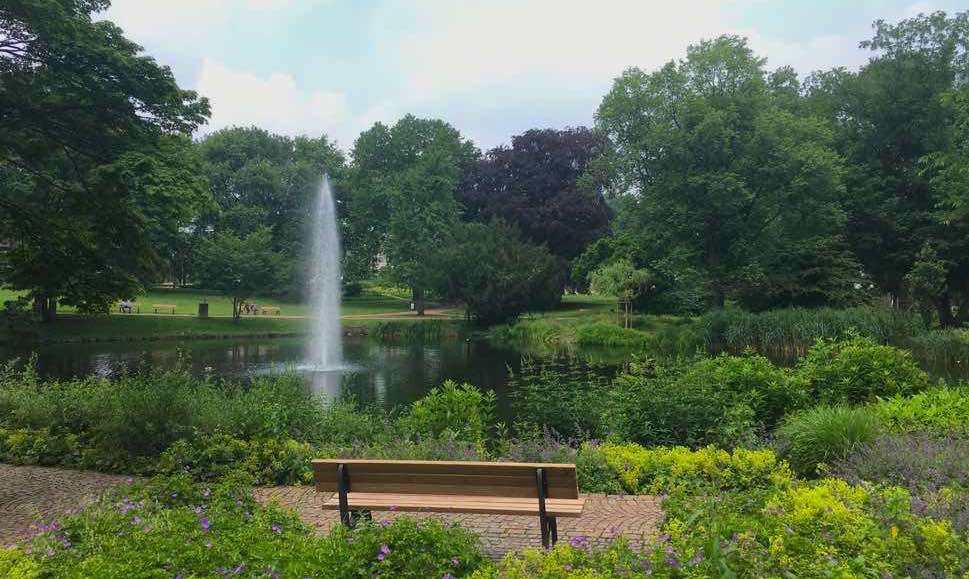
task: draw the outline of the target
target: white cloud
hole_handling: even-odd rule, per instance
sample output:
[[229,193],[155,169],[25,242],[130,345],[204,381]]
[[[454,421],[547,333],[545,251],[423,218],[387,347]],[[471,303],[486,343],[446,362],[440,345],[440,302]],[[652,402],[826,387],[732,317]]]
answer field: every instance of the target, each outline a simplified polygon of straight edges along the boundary
[[443,92],[469,92],[481,87],[521,79],[527,80],[535,75],[577,83],[606,82],[630,66],[651,68],[684,54],[687,45],[701,37],[714,35],[721,31],[721,3],[716,0],[685,0],[678,2],[632,2],[621,0],[539,0],[532,2],[501,0],[478,3],[455,3],[448,0],[431,0],[412,4],[415,31],[402,37],[399,47],[402,71],[406,77],[407,97],[418,100],[439,96]]
[[256,125],[278,133],[294,135],[298,134],[317,135],[323,133],[338,139],[345,145],[352,134],[348,132],[354,124],[354,119],[348,111],[345,94],[335,91],[300,91],[294,78],[286,73],[278,72],[262,77],[243,71],[234,70],[212,59],[204,59],[196,84],[196,90],[209,98],[213,110],[210,120],[204,131],[208,132],[232,125]]

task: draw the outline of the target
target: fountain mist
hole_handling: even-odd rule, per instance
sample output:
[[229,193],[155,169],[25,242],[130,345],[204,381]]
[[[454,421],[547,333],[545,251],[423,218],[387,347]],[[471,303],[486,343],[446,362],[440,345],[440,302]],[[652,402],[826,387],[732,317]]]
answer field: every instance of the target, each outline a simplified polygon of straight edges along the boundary
[[341,290],[340,243],[337,225],[335,204],[328,176],[324,174],[319,191],[311,233],[311,253],[309,277],[310,294],[316,314],[307,356],[309,365],[316,371],[338,370],[342,364],[342,349],[340,321]]

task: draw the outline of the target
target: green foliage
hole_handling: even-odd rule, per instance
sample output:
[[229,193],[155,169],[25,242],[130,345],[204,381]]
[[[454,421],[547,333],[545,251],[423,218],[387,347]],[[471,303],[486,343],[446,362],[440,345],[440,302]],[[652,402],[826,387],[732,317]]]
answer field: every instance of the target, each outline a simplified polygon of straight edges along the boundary
[[756,443],[756,436],[770,428],[787,412],[804,404],[805,393],[800,382],[793,379],[787,371],[773,366],[767,359],[757,355],[735,356],[722,355],[702,360],[682,369],[666,367],[651,362],[632,364],[628,372],[617,378],[607,396],[604,419],[611,434],[625,440],[651,445],[683,445],[698,447],[714,443],[725,447]]
[[778,432],[778,442],[779,454],[790,463],[795,472],[802,476],[811,477],[821,472],[821,465],[828,465],[847,456],[858,447],[875,439],[882,430],[882,424],[876,415],[866,408],[854,408],[846,406],[819,406],[795,415],[786,420]]
[[489,430],[495,421],[496,399],[494,391],[484,392],[469,384],[461,384],[448,380],[442,386],[434,388],[422,398],[413,403],[409,411],[400,418],[400,424],[403,430],[414,435],[435,438],[442,437],[467,442],[483,449],[489,434]]
[[651,289],[652,279],[648,271],[644,269],[638,269],[628,260],[622,259],[603,266],[590,273],[590,287],[597,294],[616,297],[625,312],[624,321],[624,327],[629,328],[633,302],[642,295]]
[[420,523],[404,517],[385,524],[362,523],[349,531],[338,525],[328,536],[315,536],[293,513],[274,506],[256,505],[247,489],[238,483],[245,477],[232,476],[208,488],[177,477],[153,480],[144,485],[125,488],[81,514],[69,516],[34,537],[21,548],[1,552],[0,570],[4,564],[28,577],[36,570],[39,576],[76,577],[213,576],[226,575],[300,577],[321,575],[338,578],[375,577],[416,577],[465,576],[483,563],[473,534],[432,520]]
[[157,472],[167,474],[185,473],[200,481],[215,481],[234,472],[243,472],[252,477],[253,483],[264,485],[303,483],[311,483],[313,478],[309,462],[318,456],[311,445],[291,439],[263,439],[245,440],[218,433],[191,439],[178,439],[159,456],[156,468]]
[[0,235],[16,242],[6,256],[5,282],[15,289],[28,290],[40,307],[43,319],[53,320],[59,301],[90,312],[104,312],[115,299],[135,294],[144,281],[154,279],[163,268],[168,236],[189,222],[210,199],[189,136],[209,116],[208,102],[193,91],[180,90],[169,67],[160,66],[111,22],[93,18],[108,2],[27,0],[0,7],[0,25],[4,38],[4,57],[0,62],[0,106],[5,112],[0,122]]
[[744,38],[723,36],[687,47],[687,57],[650,73],[633,67],[617,78],[596,113],[597,126],[613,139],[618,179],[629,193],[622,199],[618,230],[636,238],[641,251],[636,264],[655,270],[659,286],[675,292],[698,287],[709,306],[722,307],[728,296],[756,309],[788,305],[817,305],[853,301],[858,268],[843,238],[845,215],[838,203],[844,192],[844,166],[834,147],[832,130],[822,119],[798,111],[799,91],[778,91],[771,84],[777,74],[790,74],[789,70],[768,74],[764,60],[754,55]]
[[902,310],[871,306],[861,306],[843,309],[823,308],[814,309],[798,308],[780,309],[754,313],[735,308],[728,308],[709,311],[700,318],[699,324],[705,346],[708,352],[730,351],[737,352],[750,347],[760,352],[769,353],[799,354],[805,352],[821,338],[832,339],[845,337],[855,333],[869,337],[881,343],[899,343],[924,332],[924,326],[917,316]]
[[256,294],[265,293],[280,289],[283,256],[272,249],[272,232],[263,225],[244,236],[240,237],[230,232],[221,232],[204,242],[199,250],[199,269],[197,276],[198,283],[204,287],[221,291],[233,299],[233,317],[237,320],[240,316],[239,306],[247,298]]
[[888,431],[901,433],[910,432],[927,432],[939,435],[962,432],[969,432],[969,385],[954,386],[933,388],[910,397],[896,396],[876,403],[870,406],[871,410],[885,426]]
[[914,357],[936,369],[950,370],[958,372],[965,368],[969,368],[969,331],[958,329],[943,329],[930,331],[908,339],[904,343],[904,347],[912,352]]
[[668,566],[658,569],[652,565],[651,554],[638,548],[634,549],[621,541],[616,541],[603,549],[593,549],[586,537],[580,537],[568,543],[561,542],[548,552],[533,548],[526,549],[522,554],[509,553],[497,566],[481,568],[470,576],[474,579],[557,579],[561,578],[590,579],[606,579],[617,577],[639,576],[648,570],[648,574],[665,578],[672,569]]
[[537,361],[527,358],[523,359],[520,369],[508,377],[520,430],[535,430],[550,429],[559,435],[567,437],[579,437],[598,436],[603,434],[599,417],[602,399],[608,389],[608,381],[600,368],[585,364],[575,356]]
[[522,241],[517,231],[499,221],[491,224],[471,223],[460,226],[455,242],[442,251],[440,289],[442,296],[464,303],[468,318],[483,323],[505,322],[516,317],[525,311],[549,309],[560,303],[564,282],[559,261],[543,246],[538,246]]
[[619,444],[605,443],[599,449],[611,478],[618,479],[624,492],[632,494],[667,494],[686,491],[692,493],[737,491],[742,492],[788,486],[792,481],[793,475],[785,463],[777,459],[772,450],[749,450],[740,448],[729,451],[708,447],[693,451],[684,447],[662,447],[648,448],[632,443]]
[[799,378],[805,382],[814,400],[827,404],[848,403],[855,404],[871,401],[878,397],[915,394],[930,385],[928,375],[916,365],[910,352],[892,346],[880,345],[871,338],[852,335],[845,339],[837,340],[820,339],[798,363],[796,371]]

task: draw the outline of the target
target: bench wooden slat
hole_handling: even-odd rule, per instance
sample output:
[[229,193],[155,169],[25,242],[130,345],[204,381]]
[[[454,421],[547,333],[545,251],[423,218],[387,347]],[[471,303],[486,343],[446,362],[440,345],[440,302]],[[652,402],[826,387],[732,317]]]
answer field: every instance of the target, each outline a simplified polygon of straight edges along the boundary
[[496,496],[537,499],[536,472],[539,467],[546,472],[547,498],[576,499],[578,495],[575,467],[571,465],[550,465],[538,463],[512,463],[433,461],[397,461],[315,460],[313,464],[317,491],[337,491],[337,471],[339,464],[346,465],[350,481],[350,492],[361,492],[443,495]]
[[[539,511],[538,503],[533,499],[508,498],[504,497],[476,497],[449,495],[370,493],[352,492],[347,495],[350,509],[377,510],[390,510],[412,512],[447,512],[483,514],[538,515]],[[585,499],[546,499],[546,511],[548,516],[561,517],[581,517]],[[338,496],[335,494],[323,503],[323,510],[339,510]]]

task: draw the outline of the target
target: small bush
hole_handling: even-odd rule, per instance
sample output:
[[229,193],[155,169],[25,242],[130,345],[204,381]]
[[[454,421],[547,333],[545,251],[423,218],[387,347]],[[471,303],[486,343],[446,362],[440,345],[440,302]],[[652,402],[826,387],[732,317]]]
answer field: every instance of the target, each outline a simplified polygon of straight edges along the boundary
[[969,433],[969,387],[965,385],[933,388],[910,397],[896,396],[873,404],[871,408],[890,432],[910,432],[917,431],[934,433],[941,436],[952,432]]
[[436,438],[444,437],[466,442],[484,448],[491,427],[495,422],[496,398],[494,391],[484,392],[469,384],[458,385],[456,382],[448,380],[440,387],[434,388],[422,398],[413,403],[409,411],[399,419],[403,431],[422,436]]
[[742,491],[782,487],[791,483],[792,475],[787,465],[777,459],[773,451],[737,449],[730,452],[710,447],[694,451],[683,447],[665,448],[647,448],[634,444],[613,444],[605,443],[600,449],[605,465],[610,472],[609,478],[617,479],[625,492],[632,494],[667,494],[684,491],[695,492],[723,491],[727,490]]
[[785,413],[802,405],[806,399],[801,383],[791,379],[788,371],[775,367],[766,358],[756,355],[734,356],[721,355],[713,358],[703,359],[683,369],[648,362],[631,365],[627,373],[617,378],[607,397],[604,419],[610,434],[620,439],[648,445],[686,445],[695,448],[714,443],[725,447],[756,444],[759,435],[770,429]]
[[519,371],[510,375],[509,386],[519,423],[518,429],[540,432],[544,429],[549,429],[562,436],[570,437],[602,435],[599,416],[604,395],[609,388],[608,381],[600,369],[582,362],[574,357],[549,359],[537,362],[527,358],[523,359]]
[[814,408],[793,416],[784,423],[779,430],[778,445],[780,456],[788,461],[795,472],[802,476],[812,477],[818,474],[819,465],[828,465],[847,456],[859,446],[875,439],[881,431],[881,425],[876,416],[866,408],[855,408],[844,406],[822,407]]
[[910,352],[890,346],[880,345],[870,338],[855,335],[842,340],[819,339],[804,358],[798,363],[797,374],[810,388],[813,399],[826,404],[850,403],[855,404],[872,401],[877,398],[913,394],[926,388],[929,383],[928,375],[916,365]]

